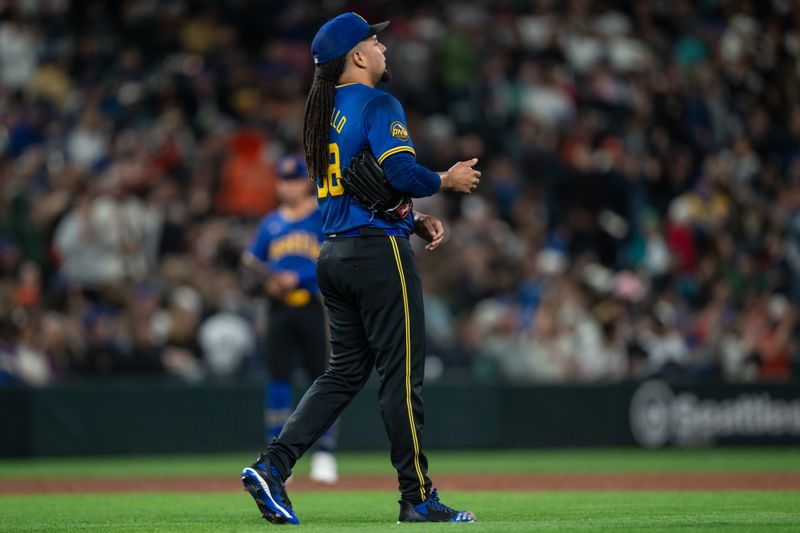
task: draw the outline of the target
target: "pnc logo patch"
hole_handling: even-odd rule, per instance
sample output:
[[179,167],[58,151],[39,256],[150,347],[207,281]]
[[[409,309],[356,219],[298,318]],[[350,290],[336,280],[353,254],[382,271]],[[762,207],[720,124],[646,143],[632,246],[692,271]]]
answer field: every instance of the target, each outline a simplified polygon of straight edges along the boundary
[[396,138],[401,141],[407,141],[409,138],[408,129],[399,121],[395,121],[390,124],[391,133],[392,137]]

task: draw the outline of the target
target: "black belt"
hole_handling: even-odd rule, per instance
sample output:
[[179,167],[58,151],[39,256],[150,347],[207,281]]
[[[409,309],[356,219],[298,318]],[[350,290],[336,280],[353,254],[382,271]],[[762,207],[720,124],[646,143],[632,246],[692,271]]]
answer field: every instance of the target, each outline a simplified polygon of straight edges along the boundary
[[362,237],[383,237],[392,236],[408,238],[408,231],[398,228],[386,228],[360,227],[346,232],[327,235],[325,239],[332,240],[338,240],[347,238]]

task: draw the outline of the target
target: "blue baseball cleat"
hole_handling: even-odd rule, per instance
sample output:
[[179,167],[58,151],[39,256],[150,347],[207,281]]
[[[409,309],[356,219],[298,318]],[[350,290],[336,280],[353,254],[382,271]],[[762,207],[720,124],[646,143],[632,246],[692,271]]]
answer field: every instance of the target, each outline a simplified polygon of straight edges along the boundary
[[275,467],[270,465],[262,453],[256,463],[242,470],[241,477],[245,490],[249,492],[255,501],[263,517],[270,522],[276,524],[288,524],[299,525],[299,520],[293,510],[292,506],[285,489],[284,483]]
[[427,500],[415,506],[409,502],[400,500],[400,514],[398,519],[398,523],[403,522],[475,522],[475,515],[469,511],[459,511],[451,508],[443,504],[439,501],[437,490],[433,489],[432,493]]

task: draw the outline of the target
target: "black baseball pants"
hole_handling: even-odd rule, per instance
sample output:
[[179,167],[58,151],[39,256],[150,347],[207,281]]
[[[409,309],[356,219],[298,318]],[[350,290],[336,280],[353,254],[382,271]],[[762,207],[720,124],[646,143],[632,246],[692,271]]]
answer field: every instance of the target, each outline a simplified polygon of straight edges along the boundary
[[299,355],[303,368],[310,379],[314,379],[323,373],[328,364],[328,350],[325,326],[325,317],[322,300],[313,296],[309,303],[303,306],[295,307],[276,300],[270,302],[269,326],[266,340],[267,352],[266,357],[270,378],[287,382],[291,380],[295,357]]
[[398,473],[399,488],[403,499],[417,504],[430,495],[431,483],[427,475],[427,460],[422,451],[423,403],[421,395],[423,382],[425,347],[424,316],[421,284],[408,238],[383,236],[331,237],[322,245],[317,267],[318,279],[328,312],[332,352],[329,369],[312,384],[277,438],[271,444],[265,454],[285,479],[296,462],[336,419],[364,385],[374,366],[379,376],[379,400],[382,416],[391,444],[391,461]]

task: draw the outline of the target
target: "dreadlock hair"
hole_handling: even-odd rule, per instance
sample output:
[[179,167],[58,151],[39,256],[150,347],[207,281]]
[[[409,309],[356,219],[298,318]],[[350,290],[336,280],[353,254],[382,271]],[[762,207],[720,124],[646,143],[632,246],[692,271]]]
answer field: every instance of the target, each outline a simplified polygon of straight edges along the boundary
[[313,82],[306,101],[303,130],[303,145],[311,182],[316,181],[317,177],[327,174],[329,155],[328,149],[329,137],[329,128],[336,92],[336,84],[344,69],[347,53],[337,58],[316,68]]

